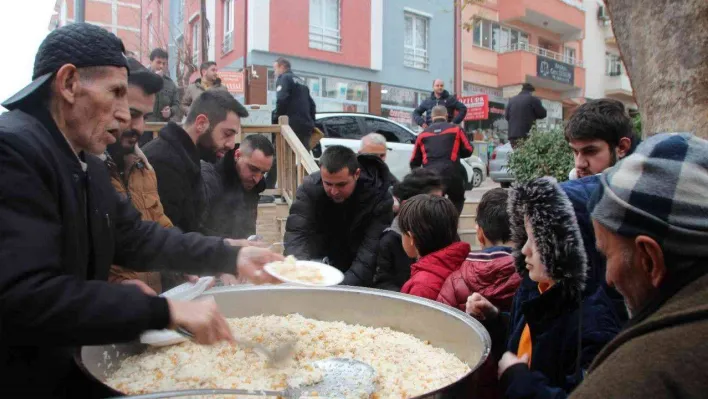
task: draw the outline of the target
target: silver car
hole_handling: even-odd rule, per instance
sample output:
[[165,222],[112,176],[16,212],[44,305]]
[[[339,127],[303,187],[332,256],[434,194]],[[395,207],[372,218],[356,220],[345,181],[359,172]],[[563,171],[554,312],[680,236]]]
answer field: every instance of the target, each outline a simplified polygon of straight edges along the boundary
[[514,151],[509,143],[503,145],[494,149],[489,164],[489,175],[493,182],[500,183],[502,188],[508,188],[515,179],[508,167],[509,155]]
[[[316,126],[326,135],[312,151],[313,157],[317,160],[326,148],[333,145],[341,145],[351,148],[355,152],[359,150],[361,138],[371,132],[378,132],[387,138],[388,153],[386,162],[393,175],[400,180],[410,172],[410,162],[417,134],[405,126],[385,118],[369,114],[355,113],[316,113]],[[485,177],[485,167],[480,158],[474,155],[461,161],[466,173],[465,189],[469,190],[482,184]]]

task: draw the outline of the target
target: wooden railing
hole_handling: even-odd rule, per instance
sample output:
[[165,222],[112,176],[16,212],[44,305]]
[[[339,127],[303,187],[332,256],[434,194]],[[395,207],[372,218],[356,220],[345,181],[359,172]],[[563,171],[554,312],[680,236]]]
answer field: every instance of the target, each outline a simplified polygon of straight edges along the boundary
[[[244,135],[255,134],[275,134],[277,173],[277,188],[269,193],[282,196],[290,206],[294,199],[297,188],[303,181],[305,176],[317,172],[319,168],[310,153],[300,141],[288,124],[287,116],[280,116],[279,125],[247,125],[243,126],[241,135],[235,140],[240,143]],[[152,133],[155,138],[167,123],[151,122],[146,124],[145,130]]]

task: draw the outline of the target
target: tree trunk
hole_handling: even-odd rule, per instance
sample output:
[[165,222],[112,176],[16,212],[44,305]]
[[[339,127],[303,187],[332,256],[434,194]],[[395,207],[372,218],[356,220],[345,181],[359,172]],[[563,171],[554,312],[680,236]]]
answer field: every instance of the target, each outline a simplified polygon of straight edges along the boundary
[[606,0],[611,17],[615,36],[627,70],[641,114],[644,134],[685,131],[693,132],[698,136],[708,139],[708,0]]

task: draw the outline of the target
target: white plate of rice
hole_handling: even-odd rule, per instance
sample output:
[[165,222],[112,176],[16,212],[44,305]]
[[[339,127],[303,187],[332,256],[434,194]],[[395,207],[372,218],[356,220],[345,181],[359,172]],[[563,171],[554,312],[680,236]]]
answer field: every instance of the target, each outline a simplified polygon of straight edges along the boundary
[[293,256],[288,256],[284,261],[268,263],[264,266],[264,270],[272,276],[286,283],[304,286],[313,286],[317,287],[334,286],[340,284],[344,278],[343,272],[329,265],[312,261],[306,261],[296,260]]

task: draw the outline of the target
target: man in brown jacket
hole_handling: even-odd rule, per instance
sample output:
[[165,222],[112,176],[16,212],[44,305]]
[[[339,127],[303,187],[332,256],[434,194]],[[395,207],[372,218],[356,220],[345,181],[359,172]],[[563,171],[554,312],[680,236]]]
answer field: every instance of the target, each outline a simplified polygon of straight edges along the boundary
[[596,356],[585,380],[572,394],[572,398],[635,398],[639,399],[688,398],[705,398],[708,393],[708,280],[708,151],[708,141],[687,133],[654,135],[637,147],[634,153],[601,175],[602,186],[590,202],[597,246],[607,259],[606,280],[622,294],[631,317],[626,328]]
[[202,92],[209,90],[217,90],[228,91],[227,87],[222,84],[221,80],[218,76],[218,71],[216,63],[212,61],[204,62],[200,67],[200,78],[197,79],[185,89],[185,92],[181,102],[183,115],[187,116],[192,103]]
[[[141,214],[143,220],[156,222],[165,227],[173,227],[172,223],[165,213],[158,194],[156,174],[137,144],[144,129],[145,118],[152,112],[156,94],[161,90],[163,83],[161,77],[147,70],[136,60],[129,57],[128,62],[130,70],[128,81],[128,98],[131,120],[115,144],[109,145],[103,157],[111,178],[111,182],[117,192],[130,198],[133,205]],[[136,284],[146,292],[162,293],[161,273],[157,272],[137,272],[115,265],[110,270],[109,281]]]

